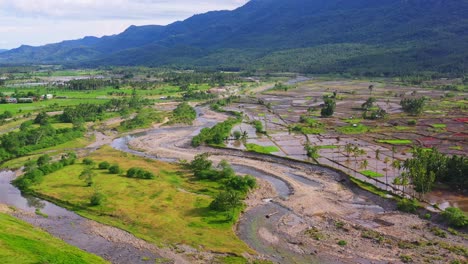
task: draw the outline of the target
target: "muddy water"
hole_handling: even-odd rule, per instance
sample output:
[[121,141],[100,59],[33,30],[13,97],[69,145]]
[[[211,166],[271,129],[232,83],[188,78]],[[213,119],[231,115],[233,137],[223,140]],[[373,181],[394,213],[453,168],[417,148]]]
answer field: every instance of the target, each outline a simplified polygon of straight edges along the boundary
[[438,189],[440,190],[435,190],[425,195],[424,198],[432,204],[438,204],[439,208],[443,210],[449,207],[457,207],[464,211],[464,212],[468,212],[468,196],[462,194],[456,193],[454,193],[448,190],[444,190]]
[[[60,238],[66,242],[81,249],[100,256],[113,263],[120,264],[134,263],[138,264],[149,263],[145,259],[149,259],[154,261],[160,257],[151,251],[143,248],[146,243],[119,229],[113,228],[109,228],[105,235],[107,239],[93,231],[94,228],[103,229],[104,226],[80,216],[72,212],[46,201],[30,196],[22,195],[20,191],[10,183],[15,177],[15,173],[11,171],[2,171],[0,174],[0,202],[19,209],[24,212],[13,214],[17,217],[35,226],[43,229],[55,236]],[[34,215],[37,208],[48,217]]]

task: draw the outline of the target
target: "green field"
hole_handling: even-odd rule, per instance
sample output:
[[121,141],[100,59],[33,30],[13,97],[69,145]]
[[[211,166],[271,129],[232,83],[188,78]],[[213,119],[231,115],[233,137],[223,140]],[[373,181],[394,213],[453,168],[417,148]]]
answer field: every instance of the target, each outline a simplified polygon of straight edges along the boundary
[[381,143],[393,145],[410,145],[414,142],[412,140],[400,139],[390,139],[388,140],[376,140],[377,143]]
[[248,151],[250,151],[264,154],[268,154],[276,152],[280,152],[279,151],[278,147],[274,146],[261,146],[256,144],[250,143],[245,145]]
[[369,127],[366,126],[362,124],[350,124],[352,125],[340,127],[336,129],[339,132],[343,134],[361,134],[365,133],[369,131]]
[[374,171],[368,170],[364,170],[366,171],[361,171],[360,173],[367,177],[373,178],[377,178],[385,176],[381,174]]
[[9,111],[15,114],[20,114],[18,113],[24,114],[30,112],[38,111],[42,110],[46,110],[50,107],[57,108],[76,105],[89,103],[90,104],[104,104],[109,100],[97,99],[55,99],[53,100],[49,100],[31,103],[21,104],[0,104],[0,113],[3,113],[5,111]]
[[80,264],[109,263],[99,257],[85,252],[62,241],[41,230],[8,215],[0,213],[0,258],[2,264],[19,264],[57,263]]
[[[126,170],[132,167],[140,167],[152,172],[156,175],[156,180],[146,180],[132,179],[117,175],[111,175],[107,171],[95,169],[94,187],[86,187],[84,181],[79,179],[79,175],[86,167],[81,163],[66,167],[59,171],[46,176],[42,184],[31,187],[34,191],[60,201],[83,216],[126,230],[139,237],[160,246],[184,243],[197,248],[202,246],[205,250],[237,254],[252,253],[251,249],[235,235],[232,226],[234,220],[228,221],[225,214],[212,211],[208,207],[214,196],[223,189],[219,183],[194,181],[191,175],[178,166],[151,160],[147,160],[114,150],[109,147],[105,147],[89,156],[97,162],[107,161],[113,164],[119,164],[121,168]],[[90,206],[90,198],[97,189],[106,196],[105,201],[102,205],[94,207]]]

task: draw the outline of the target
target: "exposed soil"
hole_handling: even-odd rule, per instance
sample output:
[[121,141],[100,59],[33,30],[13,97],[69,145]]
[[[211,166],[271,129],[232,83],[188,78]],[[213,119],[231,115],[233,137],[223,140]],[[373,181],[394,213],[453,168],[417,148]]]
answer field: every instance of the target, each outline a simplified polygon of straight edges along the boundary
[[[409,255],[416,262],[428,261],[435,263],[443,263],[449,259],[463,259],[464,256],[457,255],[439,246],[426,246],[436,241],[442,241],[466,248],[467,242],[463,237],[446,234],[447,238],[436,237],[430,230],[432,224],[413,215],[401,213],[395,210],[394,204],[352,187],[344,185],[326,173],[318,173],[300,168],[292,168],[284,165],[261,160],[228,155],[212,155],[212,161],[218,162],[223,159],[233,164],[240,164],[253,167],[286,182],[294,190],[289,197],[265,200],[265,196],[272,195],[270,186],[261,181],[257,193],[250,196],[248,200],[249,208],[239,224],[239,235],[256,250],[266,255],[271,254],[270,258],[281,263],[294,263],[297,256],[311,254],[322,262],[355,263],[399,263],[401,255]],[[190,136],[197,127],[186,127],[168,132],[160,131],[135,138],[130,141],[132,148],[160,157],[190,160],[201,151],[188,147]],[[279,213],[262,227],[258,221],[252,221],[252,217],[268,211],[271,201],[286,209],[283,213]],[[291,177],[291,173],[305,176],[316,184],[306,184]],[[253,224],[258,226],[254,237],[246,233]],[[347,246],[338,246],[339,239],[347,242]],[[366,232],[372,231],[374,237],[366,238]],[[276,255],[268,250],[275,248]],[[245,226],[245,221],[253,223]],[[218,114],[212,114],[218,118]]]

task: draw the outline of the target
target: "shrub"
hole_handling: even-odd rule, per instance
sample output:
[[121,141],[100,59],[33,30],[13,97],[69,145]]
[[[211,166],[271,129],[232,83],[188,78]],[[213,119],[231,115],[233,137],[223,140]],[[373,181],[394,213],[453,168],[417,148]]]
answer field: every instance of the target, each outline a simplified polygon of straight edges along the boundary
[[102,204],[104,200],[104,198],[105,198],[103,194],[97,192],[93,194],[90,199],[90,204],[93,206],[97,206]]
[[45,155],[40,156],[37,161],[37,165],[40,166],[46,165],[48,163],[52,160],[49,155],[45,154]]
[[406,255],[402,255],[401,254],[400,259],[403,263],[410,263],[414,261],[412,259],[411,256]]
[[346,246],[347,244],[347,242],[343,240],[339,240],[341,241],[338,241],[338,245],[342,246]]
[[83,158],[83,163],[86,165],[94,165],[95,163],[93,160],[89,158],[85,158],[84,160]]
[[234,130],[233,137],[237,140],[239,140],[241,138],[242,134],[241,132],[236,130],[235,132]]
[[140,168],[135,167],[128,170],[126,176],[130,178],[149,179],[154,179],[155,177],[155,175],[153,173]]
[[413,199],[412,200],[406,199],[405,198],[398,201],[397,206],[397,208],[401,211],[409,213],[415,213],[419,206],[419,204],[417,200]]
[[408,120],[407,124],[413,126],[417,124],[417,121],[415,120]]
[[119,174],[121,173],[121,169],[120,169],[119,165],[115,165],[117,164],[113,165],[108,168],[109,172],[109,173],[114,174]]
[[99,162],[99,166],[98,164],[99,169],[104,169],[102,170],[109,169],[111,165],[110,164],[109,162],[105,161],[100,163]]
[[464,212],[458,208],[452,207],[448,207],[442,214],[442,216],[448,221],[451,226],[458,227],[462,228],[468,225],[468,219]]

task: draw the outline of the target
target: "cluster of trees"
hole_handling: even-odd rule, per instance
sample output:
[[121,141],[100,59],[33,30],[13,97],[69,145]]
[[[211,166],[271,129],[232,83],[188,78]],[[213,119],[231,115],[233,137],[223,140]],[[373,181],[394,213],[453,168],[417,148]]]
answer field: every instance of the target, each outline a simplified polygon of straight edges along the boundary
[[91,78],[93,79],[88,79],[72,80],[65,83],[65,87],[70,90],[80,91],[87,90],[96,90],[104,87],[108,87],[110,86],[114,87],[118,87],[119,83],[117,80],[111,80],[101,79]]
[[259,133],[264,134],[267,132],[264,129],[263,124],[260,120],[256,120],[252,122],[253,125],[256,131],[256,133]]
[[207,100],[214,99],[216,96],[213,94],[203,91],[197,91],[189,90],[183,94],[183,99],[184,101],[195,100]]
[[231,210],[234,212],[235,209],[242,205],[242,201],[250,190],[256,187],[256,181],[254,177],[248,175],[244,176],[237,176],[229,163],[223,160],[218,166],[218,168],[214,168],[212,162],[208,159],[209,155],[205,153],[196,156],[194,160],[189,164],[190,168],[194,173],[195,177],[200,180],[207,180],[217,182],[222,184],[224,191],[217,195],[210,205],[210,209],[225,212]]
[[406,98],[401,101],[400,104],[405,112],[413,115],[417,115],[421,114],[424,110],[424,109],[426,102],[427,99],[423,97],[419,98]]
[[134,118],[121,122],[120,126],[121,130],[130,130],[138,128],[143,128],[149,126],[153,123],[155,122],[159,123],[163,121],[163,115],[155,110],[150,108],[145,108],[140,110]]
[[[224,111],[222,108],[229,105],[239,98],[239,96],[229,96],[229,97],[221,99],[218,100],[210,105],[211,110],[216,111],[220,111],[218,112]],[[240,114],[237,112],[236,112],[236,113]]]
[[171,123],[175,123],[192,124],[193,121],[197,118],[197,114],[195,109],[187,103],[185,102],[184,102],[180,104],[173,110],[172,114]]
[[185,87],[191,84],[202,84],[207,83],[211,86],[224,86],[227,84],[236,83],[241,81],[240,77],[237,73],[214,72],[173,72],[165,72],[158,75],[164,80],[164,81],[180,87]]
[[66,123],[78,123],[95,121],[101,119],[106,110],[106,105],[88,104],[81,104],[74,107],[66,107],[63,112],[59,117],[59,121]]
[[324,103],[321,110],[321,116],[326,118],[327,117],[332,117],[336,108],[336,101],[334,97],[325,96],[323,97]]
[[241,122],[241,118],[230,118],[225,121],[218,124],[211,128],[206,128],[202,129],[198,135],[192,138],[192,142],[191,143],[193,147],[197,147],[204,143],[207,144],[220,145],[230,136],[233,126]]
[[137,167],[133,167],[128,170],[126,174],[126,177],[130,178],[147,179],[154,179],[155,177],[154,173],[151,172]]
[[302,115],[300,118],[300,124],[296,124],[288,128],[290,132],[292,131],[301,133],[306,134],[318,134],[322,132],[325,125],[314,118],[306,115]]
[[413,157],[405,161],[403,165],[405,172],[402,173],[402,177],[406,177],[411,180],[416,192],[420,193],[421,195],[431,191],[434,183],[437,181],[448,185],[454,188],[465,190],[468,188],[468,159],[463,156],[448,156],[439,152],[436,148],[430,150],[419,148],[413,148]]
[[44,155],[38,158],[37,162],[31,161],[27,162],[24,166],[24,171],[25,173],[14,181],[15,186],[16,186],[23,191],[27,191],[30,186],[41,183],[44,176],[59,170],[66,166],[74,164],[77,158],[76,153],[72,152],[62,156],[60,160],[56,162],[51,162],[50,163],[51,159],[48,155]]
[[115,112],[119,111],[122,113],[128,112],[132,109],[136,110],[140,109],[144,106],[151,104],[151,100],[139,98],[135,94],[131,98],[113,99],[108,102],[104,104],[81,104],[77,106],[71,107],[66,107],[63,112],[59,117],[59,121],[66,123],[78,123],[95,121],[103,118],[103,115],[108,111]]
[[44,148],[55,146],[72,140],[83,136],[84,132],[84,129],[80,127],[56,129],[49,124],[42,125],[34,129],[32,121],[27,121],[22,124],[19,131],[15,132],[11,132],[0,136],[0,160],[5,160],[25,155],[33,151]]

